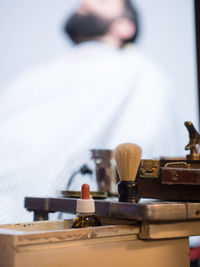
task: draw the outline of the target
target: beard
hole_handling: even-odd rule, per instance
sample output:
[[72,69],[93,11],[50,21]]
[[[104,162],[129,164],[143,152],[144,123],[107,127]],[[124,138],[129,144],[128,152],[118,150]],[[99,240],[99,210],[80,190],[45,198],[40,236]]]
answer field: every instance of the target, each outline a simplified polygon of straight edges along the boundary
[[111,20],[107,20],[93,14],[89,14],[83,15],[76,13],[74,13],[69,19],[66,24],[64,28],[65,32],[70,38],[74,43],[78,43],[89,40],[93,40],[96,38],[103,36],[107,33],[112,22]]

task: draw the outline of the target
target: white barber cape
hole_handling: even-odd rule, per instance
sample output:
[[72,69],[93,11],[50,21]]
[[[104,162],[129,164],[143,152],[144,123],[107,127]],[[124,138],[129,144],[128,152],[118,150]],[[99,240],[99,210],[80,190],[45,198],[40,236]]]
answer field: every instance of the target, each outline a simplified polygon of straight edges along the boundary
[[[121,142],[132,142],[141,146],[143,151],[142,158],[157,158],[161,156],[175,156],[185,155],[181,133],[184,129],[183,122],[178,119],[177,115],[178,109],[174,102],[172,89],[166,78],[156,65],[142,55],[135,46],[124,50],[117,49],[95,42],[90,42],[76,46],[71,49],[62,57],[47,65],[30,71],[25,74],[3,91],[0,97],[0,223],[9,223],[29,221],[33,220],[32,215],[23,208],[25,196],[54,196],[57,190],[65,189],[66,184],[71,174],[90,160],[89,149],[112,149]],[[79,190],[81,183],[85,182],[84,178],[76,178],[73,189]],[[96,188],[94,183],[91,188]]]

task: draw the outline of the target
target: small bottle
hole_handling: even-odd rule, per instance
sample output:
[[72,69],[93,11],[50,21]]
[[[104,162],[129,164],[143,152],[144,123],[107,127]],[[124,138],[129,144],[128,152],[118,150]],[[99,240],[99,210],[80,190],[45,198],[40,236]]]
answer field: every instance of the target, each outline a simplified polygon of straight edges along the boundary
[[81,188],[81,199],[78,199],[76,209],[77,215],[73,221],[71,227],[74,228],[81,228],[90,227],[101,226],[101,224],[98,218],[94,215],[95,211],[95,207],[94,200],[91,198],[90,193],[90,188],[88,184],[83,184]]

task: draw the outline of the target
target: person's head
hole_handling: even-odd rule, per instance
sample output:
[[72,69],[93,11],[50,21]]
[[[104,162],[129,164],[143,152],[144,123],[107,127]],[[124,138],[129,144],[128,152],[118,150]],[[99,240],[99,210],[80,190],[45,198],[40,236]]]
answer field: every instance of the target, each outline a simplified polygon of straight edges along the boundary
[[68,34],[71,39],[74,43],[78,43],[90,40],[99,40],[107,42],[115,45],[121,47],[128,43],[133,42],[136,40],[138,33],[138,16],[136,11],[133,5],[130,0],[82,0],[80,5],[75,12],[71,16],[68,20],[64,28],[66,34]]

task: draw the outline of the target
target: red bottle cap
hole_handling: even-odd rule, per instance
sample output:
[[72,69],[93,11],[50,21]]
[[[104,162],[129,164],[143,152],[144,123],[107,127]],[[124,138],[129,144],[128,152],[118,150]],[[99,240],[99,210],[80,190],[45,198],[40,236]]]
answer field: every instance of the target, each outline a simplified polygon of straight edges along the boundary
[[90,186],[87,184],[83,184],[81,188],[81,199],[90,199]]
[[93,199],[91,198],[90,193],[90,186],[87,184],[83,184],[81,188],[81,199],[78,199],[77,202],[76,209],[77,213],[83,214],[94,213],[95,213],[95,204]]

